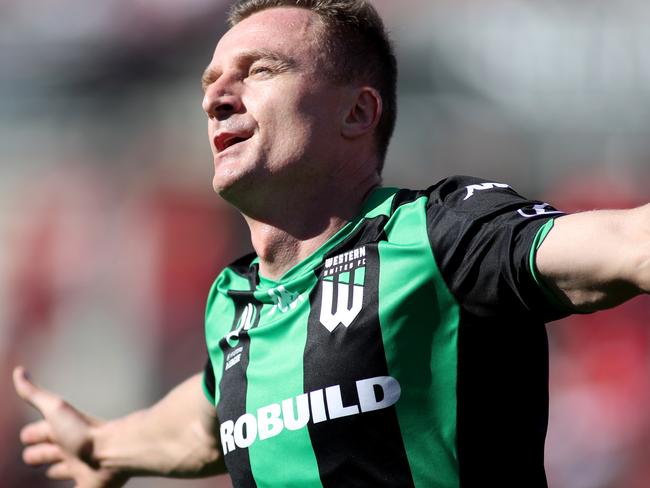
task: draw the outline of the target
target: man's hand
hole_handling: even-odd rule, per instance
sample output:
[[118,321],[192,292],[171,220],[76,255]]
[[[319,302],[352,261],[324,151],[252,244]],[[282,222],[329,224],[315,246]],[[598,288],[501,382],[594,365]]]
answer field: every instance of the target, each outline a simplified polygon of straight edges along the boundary
[[93,459],[93,442],[91,434],[92,429],[99,426],[101,422],[86,415],[76,409],[59,397],[33,384],[28,378],[23,367],[17,367],[13,373],[14,386],[19,396],[35,408],[43,415],[44,419],[27,425],[21,430],[20,438],[25,447],[22,457],[25,463],[31,465],[50,465],[46,474],[49,478],[59,480],[74,480],[77,488],[111,488],[124,486],[129,478],[113,470],[99,467]]
[[26,446],[23,456],[26,463],[32,465],[50,464],[47,477],[59,480],[75,480],[75,488],[118,488],[124,486],[130,477],[142,475],[188,478],[210,476],[225,472],[224,460],[219,449],[218,422],[215,409],[202,392],[202,374],[198,373],[178,385],[162,399],[150,407],[111,421],[101,421],[83,414],[59,397],[36,386],[27,378],[23,367],[17,367],[13,376],[15,387],[20,397],[33,406],[43,415],[44,419],[25,426],[21,432],[21,440]]

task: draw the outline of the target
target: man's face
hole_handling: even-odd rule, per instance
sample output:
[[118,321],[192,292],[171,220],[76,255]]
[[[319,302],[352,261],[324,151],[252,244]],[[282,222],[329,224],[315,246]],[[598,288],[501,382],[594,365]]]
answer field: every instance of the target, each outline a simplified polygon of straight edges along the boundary
[[337,142],[340,138],[340,122],[344,119],[346,88],[334,86],[327,79],[316,40],[317,31],[322,27],[316,14],[301,8],[273,8],[256,13],[237,24],[220,39],[203,79],[205,94],[202,107],[209,117],[208,130],[215,164],[214,189],[236,205],[244,194],[264,192],[270,188],[275,192],[294,191],[317,176],[327,174],[327,161],[338,151]]

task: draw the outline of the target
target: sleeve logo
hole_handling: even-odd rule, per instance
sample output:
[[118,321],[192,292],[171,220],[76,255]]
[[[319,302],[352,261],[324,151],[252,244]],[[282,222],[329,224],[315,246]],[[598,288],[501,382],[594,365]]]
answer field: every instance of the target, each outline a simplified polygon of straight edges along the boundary
[[547,203],[542,203],[534,205],[525,207],[517,211],[518,214],[525,218],[530,218],[547,215],[562,214],[565,212],[559,211]]
[[476,184],[470,185],[466,187],[467,194],[463,200],[467,200],[473,196],[476,190],[477,191],[490,190],[496,188],[510,188],[510,186],[506,184],[493,182],[488,182],[490,183]]

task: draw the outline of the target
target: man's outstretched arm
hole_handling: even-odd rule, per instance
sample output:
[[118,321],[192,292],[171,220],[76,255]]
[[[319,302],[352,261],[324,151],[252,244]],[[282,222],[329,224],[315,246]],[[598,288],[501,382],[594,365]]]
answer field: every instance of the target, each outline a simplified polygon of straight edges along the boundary
[[24,462],[31,465],[50,464],[46,476],[56,479],[73,479],[77,488],[103,488],[123,486],[130,477],[140,475],[154,475],[174,477],[197,477],[208,476],[225,471],[219,449],[217,417],[215,410],[202,393],[201,374],[195,375],[179,385],[160,401],[151,407],[112,421],[102,421],[88,417],[57,396],[34,385],[25,375],[23,368],[14,370],[14,383],[19,396],[40,411],[45,419],[26,425],[21,432],[21,441],[26,445],[23,455]]
[[637,295],[650,292],[650,204],[633,209],[625,210],[604,210],[579,213],[559,218],[537,252],[536,263],[537,269],[543,280],[559,297],[580,311],[589,312],[613,307]]

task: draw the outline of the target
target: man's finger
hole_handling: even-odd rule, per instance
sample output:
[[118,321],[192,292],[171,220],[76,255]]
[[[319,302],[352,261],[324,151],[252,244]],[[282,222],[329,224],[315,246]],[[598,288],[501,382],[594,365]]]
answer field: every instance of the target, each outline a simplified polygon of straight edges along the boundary
[[40,420],[29,424],[22,428],[20,434],[20,439],[23,444],[29,445],[47,442],[51,442],[53,439],[50,426],[48,422],[44,420]]
[[70,469],[68,463],[63,462],[59,462],[49,467],[46,472],[46,476],[51,479],[56,480],[65,480],[72,479],[73,477]]
[[23,461],[29,465],[37,465],[57,463],[63,460],[63,454],[60,448],[53,444],[49,444],[39,444],[27,447],[23,451]]
[[60,403],[60,399],[51,393],[38,387],[31,382],[28,377],[24,368],[20,366],[14,369],[13,374],[14,387],[19,396],[24,400],[40,411],[44,415],[57,407]]

